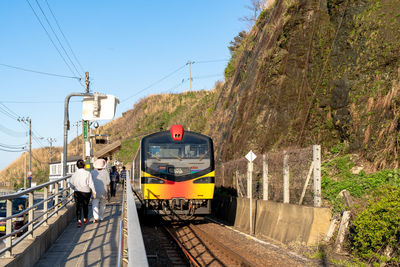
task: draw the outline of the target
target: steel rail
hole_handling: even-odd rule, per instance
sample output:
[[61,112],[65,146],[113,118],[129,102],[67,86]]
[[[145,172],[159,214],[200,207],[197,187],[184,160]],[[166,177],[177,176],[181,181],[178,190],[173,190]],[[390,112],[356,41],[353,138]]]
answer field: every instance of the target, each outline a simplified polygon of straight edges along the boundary
[[212,246],[218,250],[219,250],[233,259],[241,266],[253,267],[254,265],[248,261],[240,255],[227,247],[219,241],[214,238],[210,235],[205,232],[198,227],[197,227],[190,223],[189,227],[197,236],[201,237],[203,242],[209,241],[207,243]]
[[198,261],[194,258],[179,240],[164,224],[162,224],[164,229],[166,230],[173,239],[175,242],[180,248],[184,254],[187,258],[194,266],[199,267],[201,266]]

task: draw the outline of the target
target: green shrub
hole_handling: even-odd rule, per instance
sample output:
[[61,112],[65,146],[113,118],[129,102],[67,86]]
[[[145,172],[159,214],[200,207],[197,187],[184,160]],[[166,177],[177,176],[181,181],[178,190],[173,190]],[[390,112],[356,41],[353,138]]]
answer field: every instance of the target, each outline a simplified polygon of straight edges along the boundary
[[225,78],[229,78],[233,76],[235,69],[234,64],[232,59],[228,64],[227,67],[226,67],[224,72]]
[[322,181],[321,185],[323,198],[329,200],[333,205],[339,192],[345,189],[349,191],[352,196],[359,198],[361,197],[370,191],[387,184],[397,187],[400,187],[400,169],[390,170],[385,170],[372,174],[367,175],[363,170],[358,174],[353,174],[350,169],[355,166],[351,159],[351,155],[343,155],[345,156],[338,157],[328,162],[322,163]]
[[[400,189],[389,185],[376,190],[368,202],[368,207],[363,211],[359,215],[353,222],[351,240],[354,253],[363,259],[373,262],[377,261],[382,262],[390,262],[396,264],[400,264],[400,255],[398,255],[400,246]],[[395,257],[390,258],[383,256],[385,250],[387,246],[392,247]]]

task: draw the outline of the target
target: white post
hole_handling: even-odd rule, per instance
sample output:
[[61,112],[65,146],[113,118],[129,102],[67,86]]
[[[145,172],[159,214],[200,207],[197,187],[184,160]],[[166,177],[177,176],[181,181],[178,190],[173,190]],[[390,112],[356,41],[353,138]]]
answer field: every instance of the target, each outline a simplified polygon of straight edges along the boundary
[[253,162],[249,162],[248,165],[248,196],[250,203],[250,209],[249,211],[250,217],[249,221],[250,225],[250,234],[254,233],[253,232],[252,207],[252,178],[253,166]]
[[289,187],[289,173],[288,156],[287,151],[284,151],[283,166],[283,189],[284,193],[283,196],[283,203],[288,203],[290,202]]
[[268,168],[267,155],[264,154],[263,157],[263,200],[268,200]]
[[314,162],[312,162],[310,166],[308,174],[305,182],[301,196],[298,204],[301,205],[303,201],[305,194],[306,190],[308,186],[309,181],[314,167]]
[[338,232],[337,238],[335,242],[335,251],[338,253],[340,253],[342,249],[343,243],[350,219],[351,212],[349,211],[344,211]]
[[316,207],[320,207],[321,205],[321,146],[319,145],[313,145],[313,157],[314,167],[313,171],[314,179],[313,184],[314,182],[314,206]]
[[252,164],[250,163],[248,163],[247,178],[247,198],[251,198],[251,191],[250,193],[251,187],[252,171]]
[[253,162],[257,156],[251,151],[245,156],[248,161],[249,161],[248,166],[248,173],[247,171],[248,179],[248,188],[247,193],[248,191],[248,196],[250,204],[249,203],[250,208],[249,212],[250,216],[249,215],[250,231],[251,236],[253,233],[253,229],[252,210],[252,178],[253,166]]

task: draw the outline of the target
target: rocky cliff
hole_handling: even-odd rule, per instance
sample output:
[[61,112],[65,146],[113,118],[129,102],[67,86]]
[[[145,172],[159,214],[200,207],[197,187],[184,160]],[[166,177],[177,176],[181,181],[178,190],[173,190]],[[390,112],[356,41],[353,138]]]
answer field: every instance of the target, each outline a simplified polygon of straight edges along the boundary
[[247,36],[243,39],[240,47],[233,53],[229,75],[216,103],[214,116],[220,118],[210,129],[216,140],[218,157],[223,162],[243,155],[251,148],[259,153],[286,146],[303,146],[314,143],[321,144],[326,149],[342,142],[346,143],[349,152],[361,154],[364,159],[373,164],[373,168],[397,167],[398,151],[399,111],[400,2],[393,0],[374,1],[362,0],[317,0],[311,1],[294,0],[290,1],[276,1],[272,7],[261,14],[256,24]]

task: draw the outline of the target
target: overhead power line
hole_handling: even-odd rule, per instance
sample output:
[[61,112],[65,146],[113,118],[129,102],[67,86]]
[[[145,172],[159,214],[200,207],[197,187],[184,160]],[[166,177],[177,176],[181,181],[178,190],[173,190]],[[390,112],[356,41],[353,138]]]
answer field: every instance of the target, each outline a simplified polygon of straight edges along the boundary
[[15,137],[25,137],[26,135],[26,133],[24,132],[17,132],[6,127],[0,124],[0,131],[10,136]]
[[128,97],[121,101],[121,103],[126,101],[131,98],[138,95],[139,94],[147,90],[155,85],[168,78],[180,70],[186,67],[187,64],[185,64],[170,73],[163,77],[146,87],[140,90],[134,94]]
[[4,108],[2,108],[0,107],[2,109],[4,110],[5,107],[6,110],[8,111],[9,114],[11,114],[11,116],[13,116],[14,117],[14,119],[17,119],[18,117],[20,117],[19,115],[9,108],[7,106],[0,102],[0,105],[3,106]]
[[25,144],[16,145],[12,145],[4,144],[0,143],[0,147],[6,148],[9,149],[23,149],[25,148]]
[[9,152],[19,152],[17,153],[21,152],[24,152],[25,150],[24,149],[20,150],[13,150],[0,148],[0,151]]
[[79,77],[74,76],[70,76],[58,74],[46,72],[29,69],[24,68],[10,65],[6,64],[0,63],[1,66],[5,66],[6,67],[15,69],[27,72],[30,72],[45,75],[58,77],[74,79],[81,80],[81,78]]
[[223,74],[212,74],[208,75],[196,76],[192,77],[193,80],[200,79],[204,79],[208,78],[217,77],[223,76]]
[[43,10],[38,0],[35,0],[41,12],[50,28],[58,42],[65,54],[69,61],[72,65],[73,67],[80,77],[79,72],[77,69],[77,68],[71,59],[69,55],[65,49],[59,38],[57,34],[54,30],[51,24]]
[[0,113],[1,113],[12,119],[14,119],[14,120],[18,118],[18,116],[16,116],[5,109],[1,107],[0,108]]
[[[67,62],[66,60],[59,49],[54,42],[52,38],[47,30],[40,19],[35,10],[29,1],[30,0],[26,0],[26,1],[30,7],[38,21],[41,26],[44,30],[47,36],[53,45],[64,62],[70,71],[74,76],[76,75],[70,66]],[[83,87],[83,85],[79,79],[78,82],[82,85]]]
[[[138,91],[134,94],[122,100],[121,103],[122,103],[128,100],[133,97],[138,95],[143,92],[149,89],[155,85],[161,82],[170,77],[177,72],[185,67],[190,64],[201,64],[219,62],[225,62],[230,60],[224,59],[215,59],[217,60],[213,60],[193,61],[189,61],[180,67],[163,77],[146,87]],[[214,74],[210,75],[206,75],[204,76],[192,77],[191,79],[200,79],[223,76],[220,74]],[[170,88],[170,90],[173,90],[177,88],[182,85],[185,81],[185,79],[182,79],[182,82]]]
[[222,62],[226,62],[230,60],[226,59],[215,59],[217,60],[213,60],[197,61],[192,62],[194,63],[201,64],[207,63]]
[[61,28],[58,22],[58,21],[55,16],[54,13],[51,8],[47,0],[45,0],[48,8],[50,10],[50,14],[51,12],[53,18],[56,23],[58,28],[62,35],[70,50],[74,58],[78,64],[83,74],[85,72],[80,62],[76,56],[69,42]]
[[40,160],[34,156],[33,152],[32,154],[32,158],[41,164],[49,164],[49,162],[47,161]]

